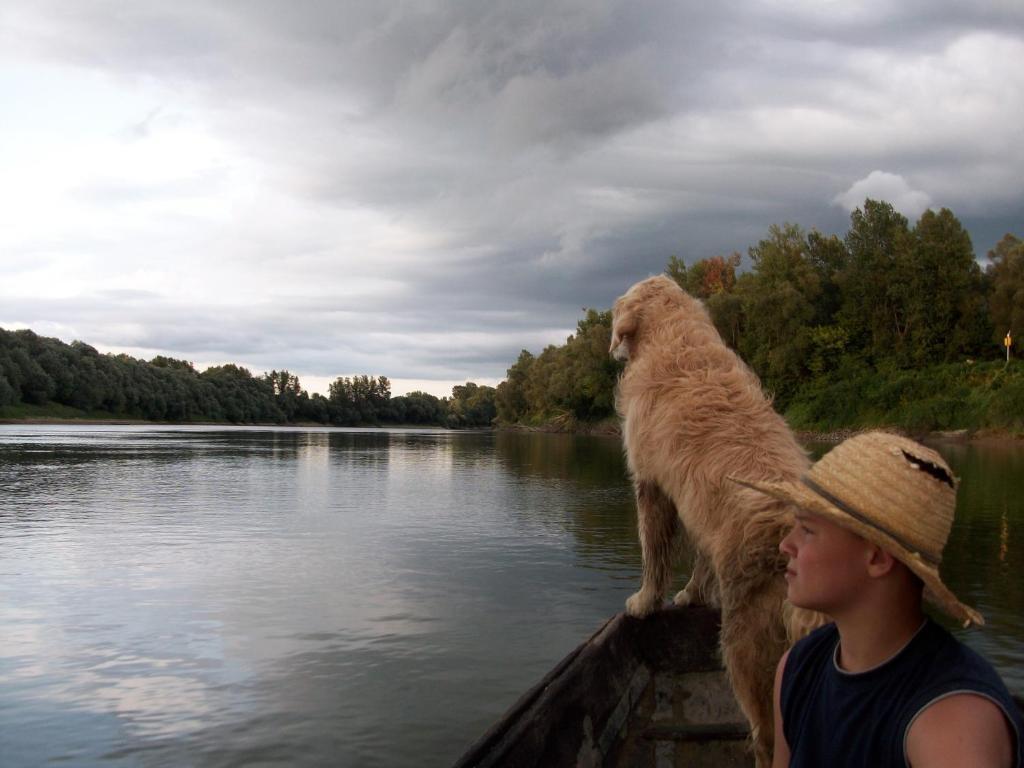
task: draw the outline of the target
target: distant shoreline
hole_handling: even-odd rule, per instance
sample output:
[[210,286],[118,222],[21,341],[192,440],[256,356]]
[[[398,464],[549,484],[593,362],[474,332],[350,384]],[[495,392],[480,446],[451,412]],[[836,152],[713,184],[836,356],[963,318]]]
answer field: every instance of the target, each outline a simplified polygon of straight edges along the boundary
[[[442,429],[448,431],[481,431],[477,429],[458,430],[438,425],[412,424],[392,424],[343,426],[310,422],[281,423],[267,422],[246,423],[226,422],[187,422],[149,421],[140,419],[37,417],[0,418],[0,425],[154,426],[237,427],[355,429]],[[920,434],[911,434],[896,427],[873,427],[849,428],[821,432],[793,430],[800,443],[827,443],[836,444],[856,434],[875,429],[893,431],[920,440],[935,442],[970,443],[1024,443],[1024,434],[992,429],[937,431]],[[508,432],[566,434],[618,437],[621,433],[617,420],[606,419],[595,423],[557,420],[538,425],[513,424],[496,426],[492,430]]]
[[221,422],[203,421],[199,422],[161,421],[152,421],[139,419],[35,417],[25,418],[0,418],[0,425],[42,425],[125,426],[152,426],[156,427],[175,426],[220,427],[312,428],[342,429],[437,429],[449,431],[480,431],[470,428],[459,430],[435,424],[391,424],[369,425],[344,425],[324,424],[316,422],[297,422],[287,423],[265,422],[242,423],[238,422]]

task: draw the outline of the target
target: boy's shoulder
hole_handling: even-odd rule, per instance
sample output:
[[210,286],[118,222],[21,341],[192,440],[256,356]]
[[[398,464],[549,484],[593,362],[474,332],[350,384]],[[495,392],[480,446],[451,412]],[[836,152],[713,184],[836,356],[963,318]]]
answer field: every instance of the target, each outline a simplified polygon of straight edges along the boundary
[[[910,709],[911,716],[907,726],[907,738],[911,735],[911,725],[932,723],[925,739],[932,739],[936,731],[940,732],[947,727],[949,721],[977,719],[977,731],[981,732],[986,721],[997,730],[1008,726],[1016,766],[1024,764],[1024,746],[1021,741],[1024,730],[1020,710],[994,666],[983,656],[937,623],[930,621],[928,641],[921,650],[922,662],[928,669],[927,682],[921,685]],[[993,718],[993,714],[1000,711],[1002,716]],[[944,711],[948,717],[940,716]]]

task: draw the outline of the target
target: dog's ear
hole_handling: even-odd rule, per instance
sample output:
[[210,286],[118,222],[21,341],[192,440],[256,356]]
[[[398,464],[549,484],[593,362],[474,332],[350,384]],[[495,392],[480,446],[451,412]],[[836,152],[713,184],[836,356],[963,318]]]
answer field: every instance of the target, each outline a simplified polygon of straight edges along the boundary
[[633,307],[625,304],[615,308],[613,316],[613,323],[611,341],[608,352],[618,359],[623,360],[627,358],[629,353],[629,342],[636,332],[638,321]]

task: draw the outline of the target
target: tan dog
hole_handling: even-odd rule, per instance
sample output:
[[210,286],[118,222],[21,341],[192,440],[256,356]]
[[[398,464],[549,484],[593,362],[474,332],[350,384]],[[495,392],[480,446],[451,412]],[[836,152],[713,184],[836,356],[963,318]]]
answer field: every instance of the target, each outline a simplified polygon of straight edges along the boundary
[[773,735],[772,694],[776,663],[789,644],[823,621],[821,617],[786,604],[785,559],[777,547],[792,523],[791,510],[782,503],[726,480],[729,474],[752,480],[798,480],[810,464],[787,425],[766,400],[757,377],[723,341],[702,304],[662,275],[639,282],[614,303],[611,354],[628,362],[618,386],[616,405],[622,420],[624,446],[635,489],[643,566],[641,589],[626,601],[627,614],[642,618],[659,607],[670,585],[681,522],[696,552],[690,583],[674,597],[676,604],[707,603],[721,607],[721,651],[737,700],[751,724],[753,744],[759,767],[771,764]]

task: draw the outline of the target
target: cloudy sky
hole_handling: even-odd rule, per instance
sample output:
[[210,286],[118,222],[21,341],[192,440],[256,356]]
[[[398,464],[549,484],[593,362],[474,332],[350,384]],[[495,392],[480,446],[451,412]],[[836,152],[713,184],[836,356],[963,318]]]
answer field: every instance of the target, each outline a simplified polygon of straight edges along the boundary
[[682,2],[678,0],[320,0],[0,1],[0,328],[23,328],[145,358],[164,353],[205,365],[237,361],[255,372],[287,367],[312,391],[339,375],[387,375],[396,394],[416,387],[444,395],[456,381],[498,382],[520,351],[563,342],[585,307],[605,308],[634,281],[660,271],[672,254],[688,261],[749,248],[775,223],[790,221],[840,235],[864,197],[886,198],[913,220],[927,207],[950,207],[967,226],[980,257],[1007,231],[1024,236],[1024,6],[1017,0],[963,3],[940,0]]

